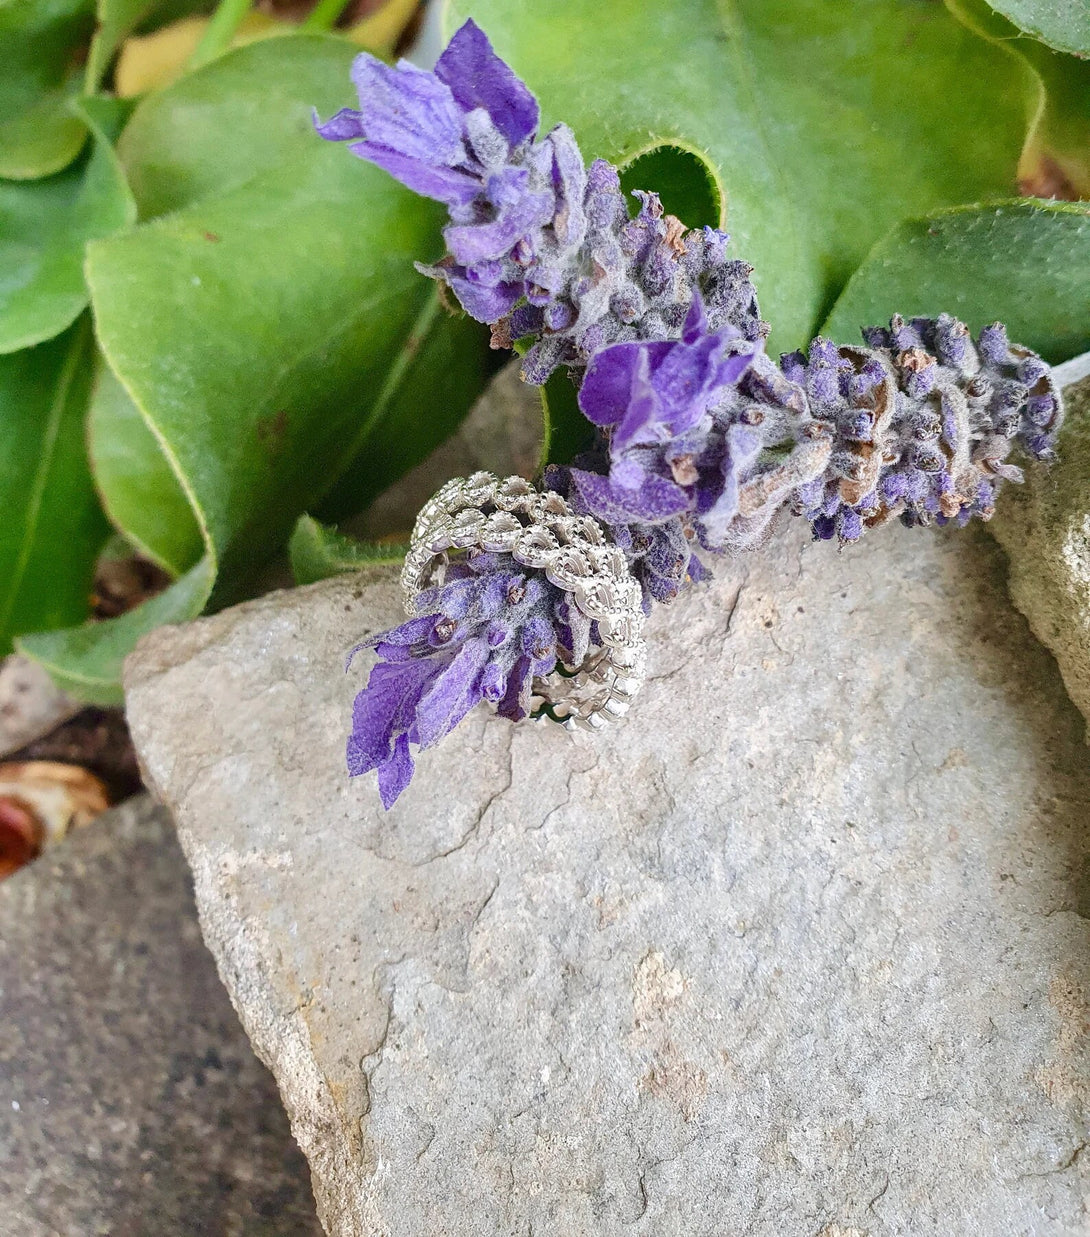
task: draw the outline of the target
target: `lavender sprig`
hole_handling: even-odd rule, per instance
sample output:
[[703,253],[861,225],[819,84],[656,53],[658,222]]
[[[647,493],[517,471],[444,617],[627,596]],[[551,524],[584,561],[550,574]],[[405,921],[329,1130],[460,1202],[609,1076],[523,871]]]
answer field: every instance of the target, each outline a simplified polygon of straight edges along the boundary
[[376,769],[382,802],[389,808],[410,782],[415,767],[409,743],[426,749],[439,741],[478,703],[489,702],[507,719],[517,722],[529,715],[532,679],[552,672],[559,656],[574,666],[584,661],[592,642],[592,625],[560,590],[539,573],[528,571],[509,555],[475,552],[449,565],[445,583],[418,595],[417,608],[425,612],[353,649],[373,648],[380,659],[372,669],[366,689],[357,695],[347,753],[349,772],[354,776]]
[[[689,232],[650,192],[637,192],[637,213],[630,219],[617,170],[600,159],[587,166],[571,131],[562,124],[538,139],[538,103],[473,22],[466,22],[429,74],[403,61],[392,68],[363,53],[352,66],[361,108],[341,111],[317,130],[448,209],[444,259],[418,269],[448,286],[468,314],[491,325],[494,346],[526,342],[522,376],[539,385],[559,366],[568,367],[579,390],[579,407],[596,431],[595,446],[569,466],[547,468],[545,485],[568,514],[594,516],[609,540],[591,551],[619,564],[622,588],[638,612],[638,581],[646,610],[708,574],[696,551],[717,554],[750,548],[768,536],[777,515],[789,510],[810,520],[815,537],[848,543],[897,516],[909,526],[990,518],[1000,484],[1023,479],[1010,452],[1050,458],[1063,408],[1047,365],[994,323],[973,341],[966,326],[952,317],[892,319],[889,327],[864,329],[865,346],[840,346],[821,337],[775,364],[762,351],[765,335],[748,264],[727,258],[727,235],[712,228]],[[413,777],[412,745],[431,747],[483,700],[514,721],[528,716],[533,685],[561,664],[591,680],[602,674],[602,631],[545,565],[551,553],[566,554],[548,528],[539,528],[541,559],[473,549],[454,555],[442,584],[414,596],[415,618],[367,642],[381,658],[356,700],[347,761],[353,775],[377,769],[382,802],[389,807]],[[467,509],[468,531],[485,517]],[[615,713],[628,708],[620,688]]]
[[1061,401],[1047,365],[1030,350],[1009,344],[1005,328],[997,323],[982,330],[975,345],[966,326],[948,314],[935,319],[894,317],[888,328],[867,328],[863,333],[871,348],[839,347],[820,337],[811,344],[808,358],[797,352],[783,358],[784,373],[805,389],[814,416],[830,425],[835,441],[825,473],[799,487],[795,507],[811,522],[816,537],[850,542],[897,516],[908,526],[954,523],[961,527],[972,518],[990,519],[1002,481],[1022,481],[1022,469],[1008,460],[1014,446],[1033,459],[1050,458],[1062,415]]
[[403,61],[393,68],[363,53],[354,63],[353,76],[360,98],[360,110],[344,109],[317,129],[325,139],[349,142],[351,152],[378,165],[415,192],[446,204],[450,220],[443,233],[448,255],[437,264],[417,268],[446,284],[469,315],[492,326],[497,347],[528,338],[533,340],[522,365],[526,380],[540,385],[558,365],[581,367],[601,348],[622,340],[678,338],[695,291],[702,293],[711,330],[730,325],[749,341],[762,339],[769,328],[760,320],[749,265],[726,257],[727,235],[712,228],[688,232],[678,219],[665,214],[655,193],[638,193],[639,213],[630,221],[616,168],[598,159],[588,169],[570,128],[560,124],[538,141],[539,108],[531,93],[498,56],[477,24],[469,20],[457,31],[431,74]]

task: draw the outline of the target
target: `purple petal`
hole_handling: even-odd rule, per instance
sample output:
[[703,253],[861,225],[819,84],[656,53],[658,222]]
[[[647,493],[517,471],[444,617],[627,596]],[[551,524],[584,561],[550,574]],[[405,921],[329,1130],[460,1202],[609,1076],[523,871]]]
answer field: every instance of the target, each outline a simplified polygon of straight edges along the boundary
[[682,339],[685,344],[694,344],[707,333],[707,322],[704,308],[703,299],[698,289],[694,289],[693,298],[682,328]]
[[505,257],[521,238],[551,221],[556,206],[552,193],[529,190],[529,172],[523,168],[507,167],[489,177],[486,187],[486,195],[496,210],[496,217],[489,222],[477,224],[452,224],[445,228],[443,234],[449,251],[459,264],[469,267],[478,262]]
[[632,378],[632,385],[627,409],[612,439],[612,449],[615,454],[633,445],[657,443],[664,440],[667,435],[663,422],[661,402],[656,389],[650,380],[647,350],[642,348]]
[[353,142],[348,149],[355,155],[378,166],[414,192],[450,206],[467,205],[475,200],[481,193],[481,182],[476,177],[456,169],[434,165],[427,161],[405,155],[397,151],[370,141]]
[[621,524],[635,520],[651,523],[661,522],[686,510],[690,504],[685,491],[673,483],[649,474],[644,474],[644,483],[638,490],[622,489],[606,477],[572,468],[571,473],[572,479],[589,510],[607,523]]
[[349,772],[352,776],[363,774],[376,767],[389,756],[391,739],[395,731],[406,728],[425,688],[442,663],[434,664],[431,659],[417,659],[406,663],[378,663],[372,669],[367,686],[355,698],[351,733],[347,743],[346,755]]
[[452,268],[442,266],[428,267],[419,266],[422,271],[447,283],[466,312],[475,320],[485,323],[492,323],[510,313],[524,293],[524,286],[520,283],[503,282],[491,287],[481,285],[466,278],[464,274]]
[[370,638],[359,647],[374,647],[381,643],[396,645],[411,645],[427,639],[431,633],[439,616],[435,614],[427,614],[410,619],[396,628]]
[[449,88],[434,74],[401,60],[396,67],[388,66],[367,53],[361,53],[353,62],[352,77],[359,94],[363,130],[371,143],[432,164],[451,166],[464,160],[463,113]]
[[506,693],[497,706],[497,714],[513,721],[519,721],[528,716],[532,684],[532,663],[527,656],[519,656],[508,676]]
[[320,121],[317,111],[311,112],[314,126],[319,135],[328,141],[345,141],[365,138],[362,113],[353,109],[346,108],[339,111],[325,123]]
[[756,353],[757,345],[752,345],[749,349],[733,353],[727,356],[720,361],[717,377],[718,384],[729,385],[735,385],[749,369],[753,363]]
[[717,335],[706,336],[693,345],[675,344],[662,361],[655,374],[655,387],[662,403],[663,420],[673,435],[679,434],[695,425],[704,414],[715,391],[717,374],[724,345]]
[[414,764],[409,747],[408,735],[404,733],[399,735],[394,745],[392,753],[378,768],[378,784],[381,800],[385,809],[389,810],[409,784],[414,773]]
[[643,345],[637,342],[615,344],[594,355],[589,362],[578,397],[579,408],[593,424],[602,426],[618,424],[627,410],[634,377],[641,363]]
[[405,662],[413,659],[414,655],[412,647],[407,647],[394,644],[389,644],[383,641],[379,641],[372,646],[378,656],[387,662]]
[[534,96],[508,65],[496,55],[486,35],[472,20],[467,20],[454,35],[436,64],[435,75],[450,88],[454,98],[466,111],[482,107],[489,113],[496,127],[513,146],[535,133],[539,119],[539,110]]
[[470,640],[463,645],[446,668],[436,677],[420,700],[416,714],[416,728],[420,747],[428,747],[437,742],[453,729],[481,698],[477,686],[481,671],[491,652],[486,640]]

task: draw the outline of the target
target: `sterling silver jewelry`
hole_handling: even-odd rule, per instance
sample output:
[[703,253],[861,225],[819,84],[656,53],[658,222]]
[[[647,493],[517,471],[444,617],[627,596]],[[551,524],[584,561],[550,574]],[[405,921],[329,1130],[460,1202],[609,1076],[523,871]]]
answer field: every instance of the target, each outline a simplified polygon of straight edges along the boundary
[[417,518],[401,578],[407,614],[415,617],[417,597],[423,590],[442,583],[452,551],[474,549],[509,554],[523,566],[542,571],[550,582],[567,593],[581,612],[597,624],[602,647],[592,649],[582,665],[534,681],[534,696],[569,728],[579,725],[594,729],[626,713],[644,678],[646,658],[641,588],[629,571],[623,551],[609,541],[601,524],[589,515],[575,515],[563,497],[551,491],[540,492],[520,476],[501,479],[485,471],[447,482],[423,507]]

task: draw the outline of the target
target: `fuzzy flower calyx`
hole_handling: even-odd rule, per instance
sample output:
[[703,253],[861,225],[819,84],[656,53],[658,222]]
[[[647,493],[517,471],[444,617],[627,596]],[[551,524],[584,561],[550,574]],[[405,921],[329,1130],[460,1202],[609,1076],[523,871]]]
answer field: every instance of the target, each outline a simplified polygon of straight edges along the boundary
[[702,293],[713,330],[730,322],[747,340],[761,339],[768,328],[760,321],[748,264],[726,258],[726,235],[711,228],[689,231],[675,218],[664,213],[656,194],[640,193],[637,216],[630,220],[616,169],[599,159],[587,167],[570,128],[560,124],[538,140],[538,106],[531,92],[495,53],[483,32],[469,20],[456,33],[431,74],[404,61],[391,68],[364,52],[354,62],[353,77],[360,96],[360,109],[344,109],[317,129],[328,140],[346,141],[355,154],[378,165],[419,194],[439,200],[447,206],[450,220],[443,232],[448,254],[437,264],[419,269],[447,284],[469,315],[492,326],[497,347],[530,338],[523,371],[529,382],[542,383],[558,365],[581,367],[595,351],[615,341],[678,337],[694,293]]
[[1000,323],[985,328],[974,343],[967,326],[947,314],[934,319],[893,317],[888,328],[869,328],[863,332],[869,348],[839,347],[819,337],[811,345],[808,358],[798,353],[783,357],[784,374],[805,389],[814,416],[830,426],[834,445],[824,474],[798,489],[797,507],[811,521],[816,537],[849,542],[897,516],[907,525],[965,523],[973,517],[990,519],[1002,481],[1022,481],[1022,470],[1008,459],[1014,446],[1032,458],[1049,458],[1062,420],[1062,402],[1047,365],[1032,351],[1010,343]]
[[784,378],[758,347],[730,325],[709,331],[699,293],[692,302],[679,340],[615,344],[594,356],[578,396],[581,410],[608,438],[608,467],[604,475],[577,468],[572,471],[572,482],[590,511],[612,525],[635,521],[653,525],[684,515],[703,547],[715,551],[755,544],[795,487],[821,473],[830,451],[829,435],[810,421],[804,392]]
[[501,715],[515,722],[529,715],[532,679],[551,673],[560,655],[567,659],[586,656],[591,626],[542,574],[529,571],[509,555],[474,552],[449,566],[445,583],[417,597],[418,616],[359,645],[379,654],[366,688],[357,695],[347,753],[349,772],[355,776],[377,768],[382,803],[389,808],[407,786],[415,768],[409,744],[430,748],[454,728],[477,703],[488,702]]

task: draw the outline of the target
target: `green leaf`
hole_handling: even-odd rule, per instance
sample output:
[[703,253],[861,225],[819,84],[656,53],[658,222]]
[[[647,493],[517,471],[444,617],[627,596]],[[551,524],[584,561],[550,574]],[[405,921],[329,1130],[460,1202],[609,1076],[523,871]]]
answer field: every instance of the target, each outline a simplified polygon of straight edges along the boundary
[[117,618],[60,631],[43,632],[22,637],[16,643],[17,651],[41,664],[61,688],[80,700],[99,705],[120,705],[123,700],[121,680],[124,659],[142,636],[161,625],[187,621],[199,615],[208,601],[215,573],[213,564],[205,558],[166,590]]
[[[148,223],[89,246],[86,267],[101,350],[110,372],[99,379],[91,415],[91,453],[104,503],[119,530],[170,571],[198,571],[208,588],[186,585],[182,615],[209,602],[219,606],[246,594],[262,564],[283,547],[299,515],[333,500],[345,511],[383,490],[459,422],[493,368],[485,331],[438,308],[433,285],[415,273],[412,260],[434,258],[440,246],[438,208],[411,195],[383,174],[316,137],[309,113],[313,103],[325,114],[350,101],[351,47],[334,37],[294,36],[236,50],[138,105],[119,148]],[[28,645],[27,650],[98,697],[115,691],[123,652],[162,612],[152,603],[140,613]]]
[[1090,9],[1085,0],[988,0],[992,8],[1004,15],[1020,29],[1058,50],[1086,56],[1090,54]]
[[59,172],[78,155],[88,132],[81,118],[70,111],[67,105],[79,82],[78,59],[93,30],[93,0],[8,0],[0,5],[0,178],[33,179]]
[[[700,153],[675,146],[657,145],[633,158],[621,169],[621,189],[628,196],[632,191],[651,188],[659,195],[665,211],[684,221],[689,227],[718,226],[725,210],[725,193],[712,168]],[[634,210],[638,204],[630,200],[630,210]]]
[[576,388],[567,370],[556,370],[541,389],[542,407],[545,431],[542,445],[541,464],[570,464],[574,457],[591,446],[594,439],[594,428],[579,408]]
[[1051,51],[1041,43],[1019,36],[1019,30],[1005,18],[992,11],[984,0],[946,0],[947,7],[970,29],[991,42],[1010,58],[1011,67],[1026,94],[1028,109],[1027,133],[1018,166],[1019,188],[1027,195],[1070,199],[1090,196],[1090,61]]
[[[431,288],[412,269],[412,256],[434,248],[435,213],[338,149],[318,145],[313,152],[273,168],[254,180],[133,231],[89,246],[87,269],[101,345],[107,359],[160,440],[227,572],[238,572],[269,556],[285,541],[298,513],[320,501],[362,440],[374,403]],[[371,460],[375,473],[384,473],[384,460]]]
[[408,547],[400,544],[378,544],[362,542],[348,537],[304,514],[298,521],[288,544],[293,575],[297,585],[305,585],[340,574],[358,571],[365,567],[401,564]]
[[0,657],[10,651],[14,634],[78,622],[87,615],[94,561],[109,532],[93,490],[83,444],[83,423],[89,390],[92,338],[89,320],[83,319],[61,337],[0,359],[0,494],[4,506],[0,525]]
[[181,575],[199,561],[206,550],[199,523],[158,438],[114,373],[100,356],[98,363],[88,419],[88,443],[92,470],[110,520],[140,552],[174,576]]
[[250,182],[280,165],[324,156],[326,163],[357,164],[341,147],[339,160],[329,158],[330,147],[314,133],[312,108],[325,117],[355,100],[347,75],[355,49],[333,36],[300,35],[283,44],[275,40],[239,49],[144,101],[136,110],[117,145],[143,220],[163,215]]
[[95,136],[92,148],[83,159],[51,177],[28,183],[0,183],[0,354],[15,351],[54,337],[70,325],[87,305],[88,295],[82,271],[86,241],[112,233],[135,219],[135,206],[107,134],[115,113],[112,103],[88,99],[78,112]]
[[0,177],[20,181],[30,181],[53,174],[67,167],[83,148],[88,134],[86,123],[71,109],[72,93],[64,90],[49,93],[0,125]]
[[996,319],[1007,325],[1011,338],[1041,353],[1052,364],[1090,349],[1090,203],[1046,203],[1018,200],[990,206],[965,207],[902,223],[876,245],[843,292],[823,328],[823,333],[843,343],[857,341],[861,326],[886,323],[893,313],[933,316],[944,310],[956,314],[975,332]]
[[442,305],[438,288],[433,288],[388,372],[373,406],[354,460],[316,509],[321,518],[335,521],[365,509],[390,484],[413,468],[455,431],[468,412],[473,397],[483,390],[494,373],[508,358],[506,353],[488,348],[485,331],[479,323],[460,313],[453,316]]
[[772,347],[793,347],[805,342],[869,247],[897,220],[941,207],[1010,193],[1024,130],[1024,101],[1010,87],[1009,63],[1003,53],[974,36],[939,5],[903,0],[832,3],[827,0],[657,0],[604,7],[593,0],[559,0],[533,5],[517,0],[456,0],[446,27],[472,14],[539,97],[548,120],[572,124],[587,157],[600,155],[622,163],[660,144],[702,155],[713,181],[725,186],[726,222],[737,254],[754,264],[763,314],[773,325]]

